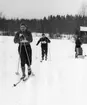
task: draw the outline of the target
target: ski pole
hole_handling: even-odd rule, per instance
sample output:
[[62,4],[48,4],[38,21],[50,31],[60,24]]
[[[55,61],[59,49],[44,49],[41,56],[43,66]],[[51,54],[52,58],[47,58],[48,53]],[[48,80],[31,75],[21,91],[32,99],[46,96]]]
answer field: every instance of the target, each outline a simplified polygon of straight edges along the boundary
[[50,46],[49,48],[49,56],[51,62],[51,57]]

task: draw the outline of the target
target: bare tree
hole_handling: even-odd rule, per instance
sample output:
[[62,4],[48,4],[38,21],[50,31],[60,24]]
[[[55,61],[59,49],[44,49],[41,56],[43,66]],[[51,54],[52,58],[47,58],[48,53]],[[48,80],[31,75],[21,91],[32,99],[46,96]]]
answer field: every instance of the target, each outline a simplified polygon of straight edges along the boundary
[[84,26],[86,21],[85,20],[87,19],[85,19],[87,15],[87,2],[82,2],[82,5],[81,6],[78,14],[82,17],[83,23]]
[[4,18],[5,20],[5,16],[1,11],[0,13],[0,18]]
[[87,2],[82,2],[82,5],[81,6],[78,14],[82,16],[82,17],[87,16]]
[[2,16],[2,12],[0,12],[0,18],[2,18],[3,14]]

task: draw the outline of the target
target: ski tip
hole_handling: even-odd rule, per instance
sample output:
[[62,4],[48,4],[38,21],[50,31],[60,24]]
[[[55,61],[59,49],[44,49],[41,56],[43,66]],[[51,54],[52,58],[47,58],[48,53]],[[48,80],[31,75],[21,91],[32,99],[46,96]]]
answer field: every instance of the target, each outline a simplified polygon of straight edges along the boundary
[[16,84],[13,84],[13,87],[16,87]]

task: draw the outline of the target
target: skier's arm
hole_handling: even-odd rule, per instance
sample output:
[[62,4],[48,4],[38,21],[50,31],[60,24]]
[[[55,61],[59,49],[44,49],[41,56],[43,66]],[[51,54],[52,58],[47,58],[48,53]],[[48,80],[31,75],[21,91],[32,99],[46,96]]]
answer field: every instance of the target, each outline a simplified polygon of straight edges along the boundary
[[14,43],[19,43],[20,41],[19,37],[19,33],[17,32],[14,38]]
[[46,40],[47,38],[47,43],[50,43],[51,42],[47,37]]
[[26,39],[30,44],[33,40],[31,32],[28,32],[28,36],[27,34]]
[[82,41],[80,39],[80,45],[82,45]]
[[77,44],[77,40],[75,40],[75,44]]
[[36,45],[38,45],[41,41],[41,40],[40,38]]

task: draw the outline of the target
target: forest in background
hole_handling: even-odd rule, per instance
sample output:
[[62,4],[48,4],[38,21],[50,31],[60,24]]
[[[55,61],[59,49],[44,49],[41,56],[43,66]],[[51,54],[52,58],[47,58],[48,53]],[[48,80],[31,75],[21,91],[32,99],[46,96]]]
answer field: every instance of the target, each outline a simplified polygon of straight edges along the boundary
[[50,33],[56,34],[54,33],[67,34],[75,34],[76,30],[79,30],[79,27],[82,26],[87,26],[87,17],[85,16],[76,15],[74,16],[70,15],[62,16],[59,15],[55,16],[50,15],[52,16],[47,17],[49,18],[44,17],[43,19],[30,19],[32,20],[26,19],[8,19],[0,17],[0,31],[7,31],[11,32],[18,31],[19,29],[20,23],[22,22],[26,24],[31,31],[32,32],[43,33],[41,32]]
[[61,34],[78,34],[80,26],[87,26],[87,8],[86,3],[83,3],[81,7],[81,9],[79,13],[73,16],[73,15],[58,15],[55,16],[51,15],[47,17],[45,17],[42,19],[19,19],[17,18],[7,19],[5,16],[4,17],[2,12],[0,12],[0,31],[6,32],[10,33],[7,35],[14,35],[14,32],[18,31],[20,26],[21,21],[22,22],[26,24],[31,32],[42,33],[47,33],[51,36],[49,37],[53,37],[54,34],[60,35]]

